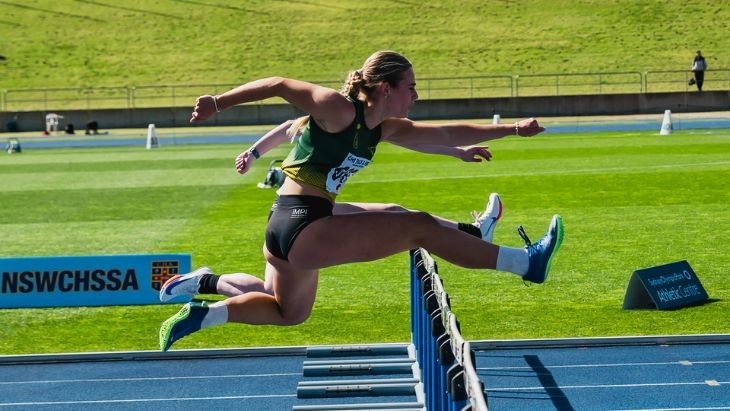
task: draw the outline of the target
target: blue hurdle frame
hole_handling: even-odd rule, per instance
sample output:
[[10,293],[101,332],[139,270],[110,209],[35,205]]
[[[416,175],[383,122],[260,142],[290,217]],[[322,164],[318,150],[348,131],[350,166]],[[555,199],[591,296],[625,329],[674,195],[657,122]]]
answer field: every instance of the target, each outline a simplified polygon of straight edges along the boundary
[[475,367],[475,358],[469,342],[462,337],[458,321],[450,308],[450,301],[439,276],[436,263],[426,250],[419,248],[410,252],[411,298],[411,322],[412,340],[416,350],[417,361],[420,365],[427,409],[440,410],[457,410],[488,411],[488,402],[483,383],[478,378]]

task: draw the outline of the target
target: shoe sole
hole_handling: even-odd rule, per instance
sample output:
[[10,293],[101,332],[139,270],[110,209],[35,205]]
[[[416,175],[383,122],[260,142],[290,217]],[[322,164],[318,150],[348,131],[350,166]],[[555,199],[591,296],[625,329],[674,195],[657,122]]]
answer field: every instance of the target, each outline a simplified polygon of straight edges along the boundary
[[556,234],[557,238],[555,245],[549,258],[546,267],[545,274],[545,278],[543,282],[547,280],[551,265],[553,259],[557,253],[562,243],[563,239],[563,233],[564,231],[562,218],[559,214],[554,216],[557,222],[556,224],[557,226]]
[[487,240],[484,236],[484,232],[488,233],[494,230],[493,226],[501,219],[503,211],[503,205],[500,198],[498,194],[492,193],[489,198],[486,209],[489,209],[489,204],[496,204],[498,208],[498,213],[496,217],[488,217],[489,225],[486,231],[482,231],[481,230],[481,222],[479,228],[482,235],[482,239],[485,241],[491,242],[491,239]]
[[[494,196],[496,199],[497,204],[499,205],[499,209],[498,214],[495,219],[497,221],[499,221],[501,218],[503,211],[503,204],[498,194],[494,195]],[[492,198],[492,196],[491,195],[490,198],[490,202]]]
[[182,275],[175,275],[167,280],[163,285],[160,290],[160,295],[159,297],[161,302],[166,302],[174,298],[185,294],[181,294],[175,295],[171,291],[184,282],[189,281],[192,279],[190,276]]
[[161,351],[166,352],[171,346],[174,342],[169,341],[171,337],[172,331],[177,324],[182,321],[188,318],[192,310],[190,304],[186,304],[180,311],[162,323],[159,333],[159,342]]
[[166,292],[168,291],[168,286],[173,282],[178,279],[182,277],[181,275],[175,275],[166,281],[161,288],[159,297],[162,302],[165,302],[175,297],[170,293]]

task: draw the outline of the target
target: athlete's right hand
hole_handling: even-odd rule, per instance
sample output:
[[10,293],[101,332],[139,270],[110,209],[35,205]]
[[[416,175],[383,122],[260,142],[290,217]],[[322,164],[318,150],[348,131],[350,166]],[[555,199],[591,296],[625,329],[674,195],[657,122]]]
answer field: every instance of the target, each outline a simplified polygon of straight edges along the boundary
[[250,170],[251,166],[256,159],[250,151],[246,150],[238,155],[235,162],[235,166],[238,173],[242,175],[246,173]]
[[216,108],[215,97],[211,95],[204,95],[197,98],[195,107],[190,120],[191,123],[203,121],[207,119],[216,113]]
[[515,123],[515,134],[522,137],[530,137],[538,134],[546,130],[545,128],[539,125],[538,121],[534,118],[528,118]]

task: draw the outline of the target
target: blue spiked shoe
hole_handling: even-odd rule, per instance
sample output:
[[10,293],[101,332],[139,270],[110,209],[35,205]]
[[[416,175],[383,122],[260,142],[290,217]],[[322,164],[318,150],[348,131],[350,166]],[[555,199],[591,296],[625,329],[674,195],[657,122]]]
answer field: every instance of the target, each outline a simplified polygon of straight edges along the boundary
[[205,303],[200,303],[192,302],[184,305],[179,312],[174,315],[162,323],[159,333],[159,342],[161,351],[167,351],[172,345],[176,341],[194,332],[200,330],[203,319],[210,309]]
[[523,280],[538,284],[545,282],[553,259],[562,243],[564,230],[562,218],[558,215],[554,215],[552,219],[547,234],[535,243],[530,243],[529,239],[520,225],[518,231],[527,244],[526,249],[528,253],[529,263],[529,268],[527,273],[522,276]]

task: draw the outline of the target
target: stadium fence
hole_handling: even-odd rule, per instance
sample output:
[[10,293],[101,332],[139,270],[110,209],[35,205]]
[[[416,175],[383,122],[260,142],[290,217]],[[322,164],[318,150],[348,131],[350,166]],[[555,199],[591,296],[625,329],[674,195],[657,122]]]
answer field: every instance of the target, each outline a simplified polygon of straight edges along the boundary
[[[668,71],[572,73],[423,78],[418,80],[420,98],[427,100],[435,99],[581,95],[674,92],[686,92],[696,90],[689,83],[692,73],[685,70],[672,70]],[[25,88],[0,90],[0,111],[28,111],[126,109],[189,106],[191,101],[200,95],[221,93],[240,84],[183,84],[179,85],[155,85],[79,88],[49,88],[37,89]],[[730,90],[730,69],[716,69],[706,71],[704,90]],[[312,81],[337,90],[341,85],[340,81]],[[270,99],[259,104],[282,103],[280,99]]]

